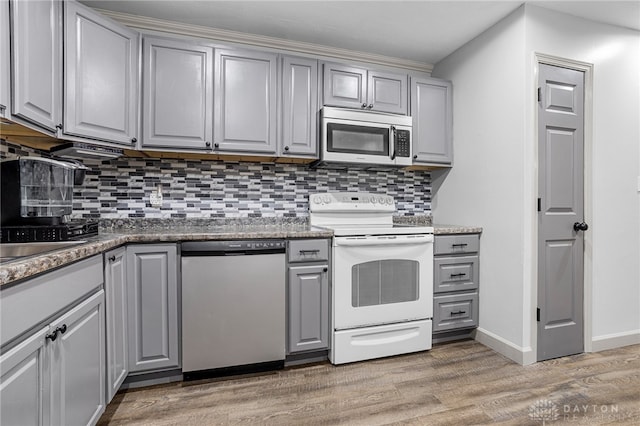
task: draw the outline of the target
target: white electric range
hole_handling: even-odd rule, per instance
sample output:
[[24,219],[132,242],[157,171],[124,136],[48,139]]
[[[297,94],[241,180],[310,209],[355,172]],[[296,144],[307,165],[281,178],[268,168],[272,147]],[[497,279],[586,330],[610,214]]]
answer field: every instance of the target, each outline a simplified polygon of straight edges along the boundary
[[433,305],[433,227],[392,223],[395,210],[394,198],[387,195],[353,192],[310,194],[310,225],[331,229],[334,233],[332,248],[332,313],[330,361],[335,364],[351,362],[431,349]]

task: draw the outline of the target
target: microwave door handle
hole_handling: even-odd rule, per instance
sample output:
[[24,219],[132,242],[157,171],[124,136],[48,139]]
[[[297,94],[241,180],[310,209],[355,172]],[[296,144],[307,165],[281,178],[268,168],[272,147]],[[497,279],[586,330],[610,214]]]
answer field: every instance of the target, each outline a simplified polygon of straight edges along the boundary
[[396,156],[396,127],[392,125],[391,127],[392,137],[392,142],[393,146],[392,149],[391,160],[395,160]]

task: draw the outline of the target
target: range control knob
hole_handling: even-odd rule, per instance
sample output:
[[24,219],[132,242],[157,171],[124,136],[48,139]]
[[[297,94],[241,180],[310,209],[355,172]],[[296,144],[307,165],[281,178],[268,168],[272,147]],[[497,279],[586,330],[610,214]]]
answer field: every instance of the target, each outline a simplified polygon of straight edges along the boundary
[[320,204],[322,201],[320,196],[314,196],[313,198],[313,202],[316,204]]

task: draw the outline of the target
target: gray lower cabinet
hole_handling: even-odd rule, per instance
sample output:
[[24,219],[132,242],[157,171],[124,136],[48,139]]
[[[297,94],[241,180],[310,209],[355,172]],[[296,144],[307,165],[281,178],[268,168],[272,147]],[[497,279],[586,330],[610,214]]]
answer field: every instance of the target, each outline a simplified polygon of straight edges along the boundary
[[0,117],[4,117],[9,118],[10,86],[10,31],[9,8],[9,1],[2,1],[0,4]]
[[282,74],[281,141],[280,155],[285,157],[290,156],[317,156],[317,126],[318,96],[317,92],[318,84],[318,61],[313,59],[283,56],[281,70]]
[[329,349],[329,260],[328,253],[329,241],[324,239],[315,239],[313,240],[292,240],[288,242],[288,312],[288,326],[287,353],[290,354],[307,351]]
[[266,154],[275,154],[277,146],[276,136],[277,68],[277,55],[268,52],[216,49],[215,54],[214,152],[244,152]]
[[435,164],[444,166],[451,165],[453,161],[452,126],[452,84],[447,81],[425,77],[411,77],[411,115],[413,119],[413,132],[412,136],[413,146],[414,164]]
[[434,311],[433,326],[434,338],[444,332],[467,331],[478,326],[479,259],[479,234],[453,234],[451,235],[435,235],[434,242]]
[[213,138],[213,49],[190,42],[150,37],[145,37],[143,41],[143,125],[142,148],[176,148],[210,150]]
[[106,327],[106,400],[108,404],[120,388],[128,373],[128,325],[126,247],[121,247],[104,254],[104,260]]
[[323,105],[354,108],[407,115],[408,104],[407,75],[403,74],[363,69],[365,68],[333,63],[323,63]]
[[64,124],[63,134],[88,138],[130,146],[137,141],[138,66],[139,34],[132,30],[105,17],[97,12],[74,1],[65,1],[64,6]]
[[130,373],[180,368],[179,331],[179,296],[177,258],[177,246],[173,244],[151,244],[147,245],[127,245],[127,261],[129,368]]
[[102,286],[102,260],[100,256],[96,256],[17,285],[1,289],[0,293],[2,333],[2,345],[0,363],[0,424],[7,425],[39,424],[94,425],[105,410],[105,301]]
[[11,26],[11,66],[12,92],[12,113],[16,118],[21,119],[53,134],[57,131],[57,126],[61,123],[62,89],[62,2],[55,0],[32,1],[10,0]]

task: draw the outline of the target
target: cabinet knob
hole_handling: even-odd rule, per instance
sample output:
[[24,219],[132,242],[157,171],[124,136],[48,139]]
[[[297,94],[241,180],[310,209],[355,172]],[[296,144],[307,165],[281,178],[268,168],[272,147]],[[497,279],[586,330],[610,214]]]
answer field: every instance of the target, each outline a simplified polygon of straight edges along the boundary
[[284,149],[285,152],[288,152],[290,148],[288,147],[290,146],[285,146]]
[[131,139],[131,143],[133,144],[137,143],[137,137],[136,139],[135,137]]
[[416,160],[418,157],[418,155],[413,155],[413,159]]
[[369,104],[367,107],[368,109],[372,109],[373,108],[373,104]]
[[111,262],[114,262],[116,260],[115,256],[111,256],[107,259]]
[[52,342],[56,340],[57,339],[57,335],[59,330],[57,329],[54,330],[54,331],[49,334],[46,335],[45,338],[51,340]]
[[219,143],[214,143],[214,149],[218,149],[219,147]]
[[68,325],[64,324],[62,326],[57,328],[57,329],[55,330],[60,332],[60,334],[65,334],[67,330],[67,326]]
[[364,102],[361,106],[362,109],[366,109],[367,108],[367,104],[365,103]]
[[328,272],[328,268],[326,267],[324,267],[323,270],[323,272]]
[[56,128],[60,130],[64,129],[63,128],[63,124],[62,123],[58,123],[60,124],[56,125]]
[[211,147],[211,143],[209,142],[205,142],[205,146],[207,147]]

